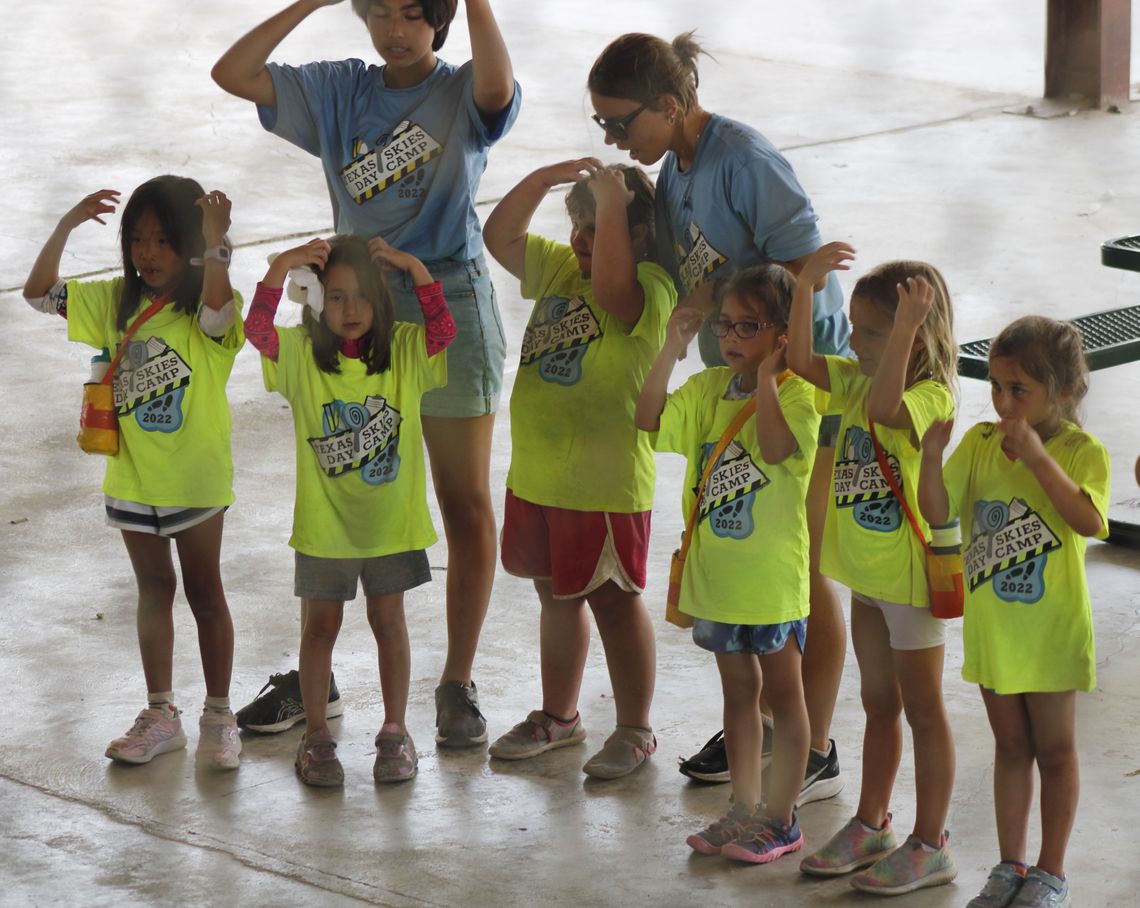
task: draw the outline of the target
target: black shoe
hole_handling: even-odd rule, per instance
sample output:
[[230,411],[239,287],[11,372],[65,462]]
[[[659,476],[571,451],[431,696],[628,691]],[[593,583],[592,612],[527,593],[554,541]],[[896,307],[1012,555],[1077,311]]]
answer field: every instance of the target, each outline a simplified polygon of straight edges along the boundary
[[828,754],[823,758],[814,750],[809,750],[809,754],[804,783],[797,801],[797,806],[833,797],[842,791],[845,781],[841,773],[834,740],[830,740]]
[[[299,674],[296,669],[283,674],[274,674],[252,702],[236,712],[237,725],[244,730],[262,733],[276,733],[284,731],[304,720],[304,711],[299,684]],[[326,718],[335,718],[343,715],[343,707],[334,677],[330,673],[330,686]]]
[[[718,731],[698,753],[686,760],[680,760],[679,770],[682,774],[701,781],[717,783],[730,781],[727,754],[722,731]],[[771,763],[773,751],[773,728],[770,717],[764,715],[763,720],[762,766],[766,770]]]

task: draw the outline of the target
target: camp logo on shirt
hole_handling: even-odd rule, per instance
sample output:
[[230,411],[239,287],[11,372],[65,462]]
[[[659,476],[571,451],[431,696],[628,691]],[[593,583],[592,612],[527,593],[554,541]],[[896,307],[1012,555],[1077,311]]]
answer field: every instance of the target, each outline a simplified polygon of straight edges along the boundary
[[443,147],[420,125],[403,121],[381,147],[372,151],[360,137],[354,140],[351,154],[353,159],[341,170],[341,178],[347,190],[357,204],[362,204],[442,153]]
[[363,403],[335,401],[324,404],[322,408],[323,436],[308,439],[322,469],[332,478],[358,469],[364,482],[374,486],[394,481],[399,471],[400,460],[398,451],[399,429],[402,419],[399,411],[389,405],[385,398],[378,396],[368,396]]
[[[760,470],[747,451],[739,442],[734,440],[728,445],[710,474],[702,495],[699,511],[700,521],[706,519],[715,536],[739,539],[747,538],[754,530],[752,511],[757,492],[770,484],[771,480]],[[704,443],[698,475],[703,475],[707,460],[715,446],[711,443]]]
[[[842,446],[837,452],[833,478],[833,487],[837,508],[851,508],[853,517],[857,524],[866,529],[882,532],[893,532],[901,526],[901,513],[898,503],[876,459],[873,441],[868,431],[858,426],[850,426],[846,431]],[[897,457],[884,450],[888,464],[900,489],[904,488]]]
[[675,251],[679,261],[679,271],[683,285],[687,293],[690,292],[704,281],[717,269],[727,262],[726,257],[713,247],[695,222],[690,224],[689,230],[692,241],[691,249],[686,253],[678,247]]
[[975,503],[971,540],[964,554],[964,567],[971,591],[988,581],[992,582],[995,595],[1004,601],[1032,603],[1040,600],[1044,593],[1044,570],[1049,552],[1060,547],[1060,541],[1041,516],[1030,508],[1024,500],[1015,498],[1008,502],[980,500]]
[[182,404],[186,387],[190,382],[192,370],[185,360],[160,337],[153,336],[146,340],[132,339],[127,344],[114,378],[114,401],[117,414],[121,418],[133,412],[138,425],[145,431],[171,433],[177,431],[183,424]]
[[580,381],[582,374],[582,361],[590,344],[600,339],[603,335],[599,322],[587,303],[580,296],[570,299],[555,296],[543,298],[537,305],[524,333],[520,361],[522,367],[538,362],[539,374],[544,381],[570,386]]

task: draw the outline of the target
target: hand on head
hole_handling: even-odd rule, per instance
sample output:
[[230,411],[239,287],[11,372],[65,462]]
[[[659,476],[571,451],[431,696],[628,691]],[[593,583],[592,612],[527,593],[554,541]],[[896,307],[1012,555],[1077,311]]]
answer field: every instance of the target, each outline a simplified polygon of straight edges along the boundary
[[284,251],[277,257],[289,269],[304,267],[315,267],[323,270],[331,250],[330,245],[325,239],[315,238],[302,245]]
[[623,208],[628,206],[635,196],[634,192],[627,187],[623,173],[617,167],[604,167],[597,170],[590,176],[582,178],[589,181],[588,186],[595,200],[595,204],[602,205],[611,202],[616,204]]
[[591,178],[599,171],[604,170],[604,165],[598,158],[586,157],[554,163],[543,168],[541,172],[545,183],[549,187],[569,183],[576,183],[582,180]]
[[895,317],[896,322],[903,321],[907,326],[920,327],[925,320],[933,305],[934,299],[934,289],[924,276],[919,275],[914,277],[907,278],[905,282],[897,284],[898,298],[898,305]]
[[420,259],[409,253],[398,250],[381,237],[377,236],[371,239],[367,245],[373,262],[383,270],[396,270],[408,273],[415,285],[420,286],[432,283],[432,276]]
[[231,215],[232,203],[224,193],[218,190],[213,190],[196,200],[195,205],[203,210],[203,222],[202,227],[203,235],[208,246],[215,246],[221,244],[231,224]]
[[831,242],[822,246],[806,258],[797,277],[797,281],[814,286],[829,273],[837,270],[844,271],[849,270],[851,261],[855,258],[856,250],[849,244],[842,242]]
[[121,193],[117,190],[107,189],[101,189],[86,196],[69,211],[64,215],[63,220],[68,227],[74,228],[88,220],[94,220],[101,224],[106,223],[100,215],[110,214],[114,213],[119,202]]

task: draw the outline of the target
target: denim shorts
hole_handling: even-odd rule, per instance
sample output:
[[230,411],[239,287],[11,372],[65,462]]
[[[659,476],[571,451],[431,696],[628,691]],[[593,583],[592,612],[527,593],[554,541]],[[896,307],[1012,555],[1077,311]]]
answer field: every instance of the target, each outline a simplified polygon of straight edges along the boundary
[[694,622],[692,633],[694,644],[713,653],[734,654],[749,653],[761,655],[777,652],[783,649],[789,638],[794,636],[802,654],[806,642],[807,618],[771,625],[736,625],[696,618]]
[[430,569],[425,550],[420,549],[391,555],[366,558],[328,558],[312,556],[295,551],[295,568],[294,595],[305,599],[347,602],[356,599],[358,579],[361,583],[366,597],[378,597],[406,591],[431,581]]
[[[425,263],[432,276],[441,283],[445,298],[458,328],[457,336],[447,349],[448,382],[444,387],[429,391],[422,397],[421,410],[422,415],[453,418],[483,416],[497,411],[501,394],[506,347],[505,335],[489,271],[484,256],[480,254],[468,261],[445,260]],[[421,324],[423,319],[413,282],[407,273],[389,272],[388,284],[394,300],[396,319]]]

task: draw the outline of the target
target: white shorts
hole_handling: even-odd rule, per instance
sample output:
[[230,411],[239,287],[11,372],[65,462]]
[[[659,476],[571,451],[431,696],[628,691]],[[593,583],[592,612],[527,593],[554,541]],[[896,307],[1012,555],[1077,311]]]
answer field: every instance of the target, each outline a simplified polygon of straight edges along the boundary
[[925,649],[945,645],[947,630],[945,620],[934,618],[928,608],[916,607],[906,604],[893,603],[871,597],[852,591],[853,598],[864,605],[878,609],[882,614],[888,629],[891,649],[905,651]]

